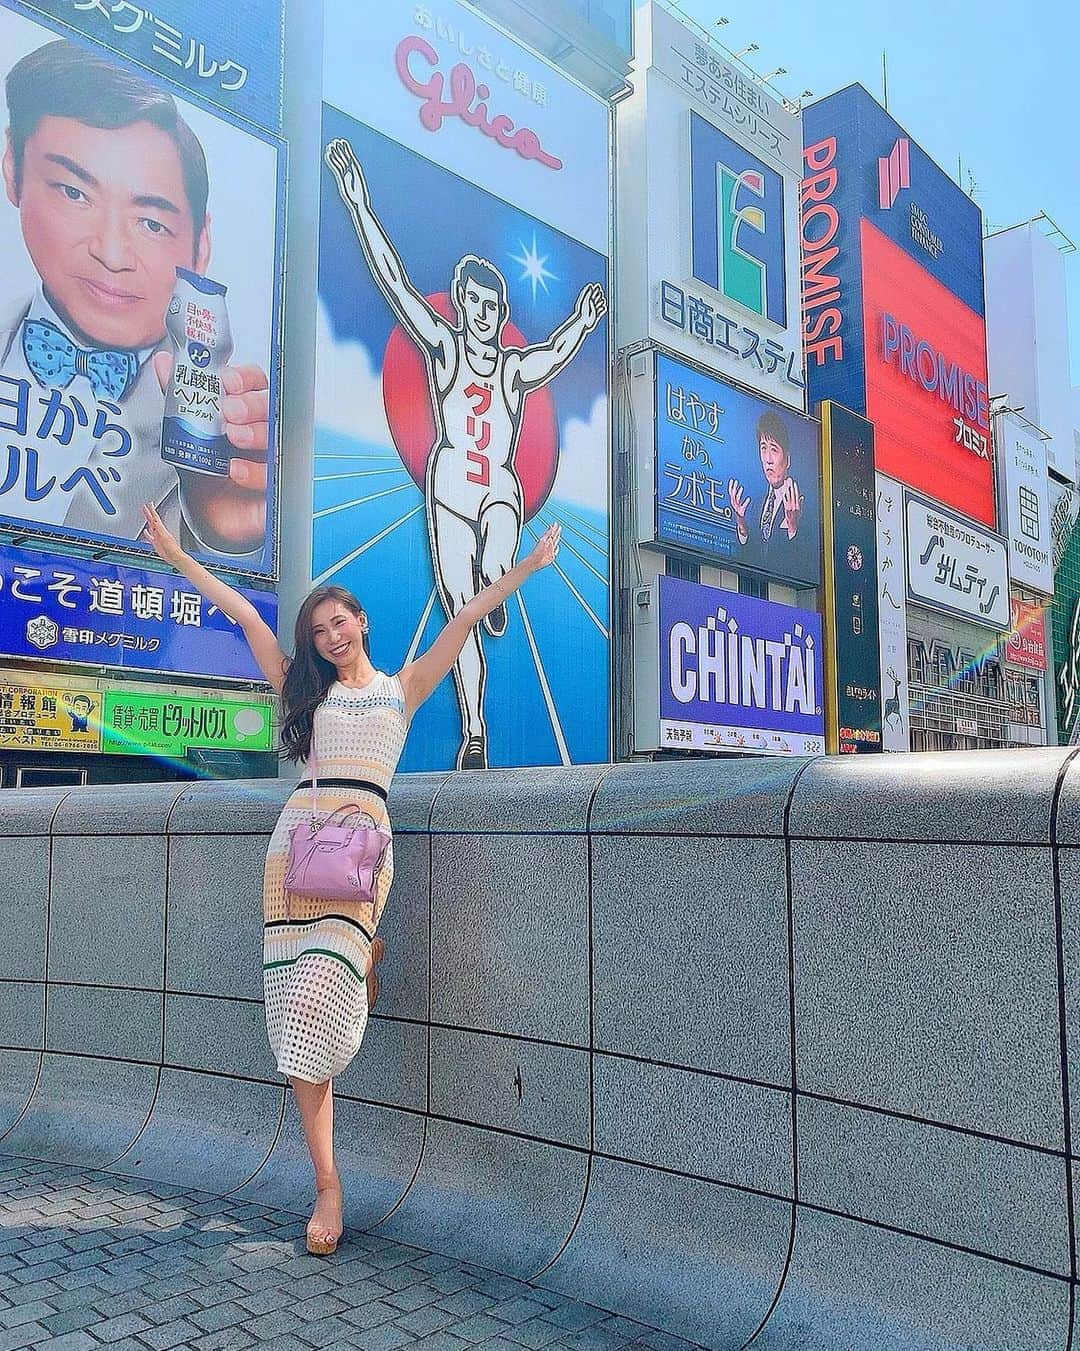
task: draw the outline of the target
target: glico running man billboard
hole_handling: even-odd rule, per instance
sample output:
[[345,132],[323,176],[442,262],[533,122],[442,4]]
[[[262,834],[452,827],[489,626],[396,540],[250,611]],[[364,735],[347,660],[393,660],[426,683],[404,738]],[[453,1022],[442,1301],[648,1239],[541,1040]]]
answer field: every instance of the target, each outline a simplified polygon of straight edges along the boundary
[[482,586],[502,575],[556,519],[563,524],[566,555],[467,640],[453,674],[420,711],[402,767],[411,770],[600,761],[609,755],[608,348],[607,287],[609,116],[607,106],[454,0],[433,10],[397,0],[371,7],[330,0],[326,7],[313,538],[313,580],[343,584],[359,595],[371,618],[374,660],[390,670],[415,656]]
[[284,160],[280,131],[280,6],[259,0],[241,25],[225,4],[173,5],[167,20],[136,4],[45,3],[34,6],[54,14],[30,18],[30,7],[0,0],[0,124],[6,130],[0,234],[0,522],[19,532],[138,552],[144,523],[140,504],[151,500],[191,551],[207,562],[264,575],[275,573],[274,501],[279,298],[282,277]]
[[830,398],[864,415],[875,424],[877,469],[993,528],[995,521],[984,310],[981,213],[976,205],[858,84],[804,109],[804,177],[802,187],[803,305],[809,406]]

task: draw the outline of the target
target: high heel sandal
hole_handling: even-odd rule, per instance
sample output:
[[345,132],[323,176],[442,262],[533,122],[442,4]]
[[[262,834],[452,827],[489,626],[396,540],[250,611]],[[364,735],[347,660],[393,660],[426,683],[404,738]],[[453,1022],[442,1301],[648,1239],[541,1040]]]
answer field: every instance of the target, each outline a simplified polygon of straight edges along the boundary
[[366,978],[367,1004],[369,1013],[373,1010],[377,1002],[379,994],[379,978],[376,968],[378,963],[382,961],[385,955],[385,944],[381,938],[375,937],[371,942],[369,967]]
[[[309,1253],[315,1255],[331,1255],[337,1250],[343,1229],[335,1236],[314,1236],[311,1230],[311,1221],[309,1221],[306,1237],[306,1246]],[[336,1190],[341,1196],[341,1203],[343,1209],[343,1196],[340,1182],[318,1191],[316,1205],[318,1205],[318,1199],[325,1190]],[[320,1229],[326,1229],[327,1225],[320,1225]]]

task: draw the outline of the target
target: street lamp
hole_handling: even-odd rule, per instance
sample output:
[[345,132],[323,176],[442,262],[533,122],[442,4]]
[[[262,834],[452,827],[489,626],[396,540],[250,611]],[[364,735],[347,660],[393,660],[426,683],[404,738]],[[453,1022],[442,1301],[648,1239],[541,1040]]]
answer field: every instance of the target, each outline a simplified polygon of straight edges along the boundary
[[785,67],[779,67],[767,75],[761,75],[755,76],[756,82],[763,84],[767,83],[777,77],[788,73]]
[[734,59],[738,60],[749,54],[759,51],[759,44],[752,43],[732,55]]

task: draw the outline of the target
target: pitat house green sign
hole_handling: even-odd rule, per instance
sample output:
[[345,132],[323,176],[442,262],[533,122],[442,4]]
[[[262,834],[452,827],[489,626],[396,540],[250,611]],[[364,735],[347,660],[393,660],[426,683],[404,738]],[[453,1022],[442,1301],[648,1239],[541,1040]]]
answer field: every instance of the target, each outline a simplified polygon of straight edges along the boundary
[[190,748],[256,751],[270,751],[273,744],[272,704],[265,701],[219,698],[209,699],[167,695],[111,691],[104,694],[102,748],[107,753],[182,757]]

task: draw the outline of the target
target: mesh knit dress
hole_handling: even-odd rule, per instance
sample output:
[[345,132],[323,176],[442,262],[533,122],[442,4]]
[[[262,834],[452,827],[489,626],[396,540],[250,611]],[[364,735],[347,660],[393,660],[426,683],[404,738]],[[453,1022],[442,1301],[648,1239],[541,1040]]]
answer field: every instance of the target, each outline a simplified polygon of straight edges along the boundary
[[[392,843],[378,879],[374,904],[302,897],[284,891],[290,827],[311,818],[310,767],[306,773],[284,806],[269,843],[264,872],[264,995],[268,1039],[280,1073],[318,1084],[342,1073],[360,1047],[368,1016],[365,975],[369,948],[393,881]],[[312,765],[317,771],[316,809],[319,816],[354,802],[378,824],[388,824],[386,797],[407,733],[404,693],[399,678],[378,672],[366,686],[357,689],[334,682],[314,716]]]

